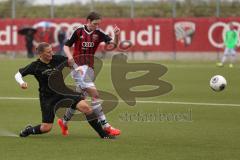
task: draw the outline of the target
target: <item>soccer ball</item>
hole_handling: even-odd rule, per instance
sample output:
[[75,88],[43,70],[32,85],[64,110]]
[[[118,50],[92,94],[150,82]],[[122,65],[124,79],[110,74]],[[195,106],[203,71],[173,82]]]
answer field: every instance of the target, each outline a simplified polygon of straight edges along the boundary
[[212,77],[210,81],[210,85],[211,89],[214,89],[212,90],[219,92],[217,91],[221,91],[224,90],[227,84],[227,82],[225,78],[223,76],[219,75],[216,75]]

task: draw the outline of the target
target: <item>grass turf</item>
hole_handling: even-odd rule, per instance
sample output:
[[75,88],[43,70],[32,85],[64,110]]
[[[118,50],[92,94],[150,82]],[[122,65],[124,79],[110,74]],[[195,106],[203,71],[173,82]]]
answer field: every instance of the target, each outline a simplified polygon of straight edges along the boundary
[[[115,140],[100,140],[86,122],[70,122],[70,136],[66,137],[62,137],[59,129],[55,122],[53,130],[48,134],[23,138],[11,136],[17,134],[27,123],[38,124],[41,120],[41,114],[38,100],[16,100],[0,99],[0,159],[11,160],[21,160],[32,159],[37,160],[48,159],[55,160],[78,159],[82,160],[101,159],[139,159],[190,160],[217,160],[221,159],[228,160],[238,160],[240,156],[239,150],[240,146],[240,140],[239,136],[240,130],[240,106],[222,105],[207,105],[148,103],[137,103],[135,107],[128,106],[125,102],[120,102],[117,108],[106,115],[112,125],[122,130],[122,135]],[[161,78],[174,85],[174,89],[168,94],[156,97],[148,98],[139,98],[136,100],[145,101],[161,101],[182,102],[232,104],[240,104],[239,96],[240,68],[236,67],[231,69],[227,67],[221,68],[217,68],[213,63],[207,62],[174,62],[157,62],[165,65],[169,71]],[[30,60],[20,59],[11,60],[9,59],[0,59],[0,70],[1,76],[0,91],[0,97],[38,97],[37,87],[37,83],[32,76],[24,78],[29,84],[29,89],[24,91],[19,88],[14,79],[14,75],[18,68],[28,64]],[[97,79],[96,83],[99,90],[110,92],[117,96],[110,79],[110,62],[106,61]],[[209,79],[216,74],[221,74],[227,79],[228,85],[226,89],[222,92],[217,93],[212,91],[209,87]],[[188,120],[168,119],[163,117],[159,120],[159,115],[178,115],[176,114],[192,116]],[[148,119],[148,121],[138,115],[152,115],[157,115],[156,119]]]

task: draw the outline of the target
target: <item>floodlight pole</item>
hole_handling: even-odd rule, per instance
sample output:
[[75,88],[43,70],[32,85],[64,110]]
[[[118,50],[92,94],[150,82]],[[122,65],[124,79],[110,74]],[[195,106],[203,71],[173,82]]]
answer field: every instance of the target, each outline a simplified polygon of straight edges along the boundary
[[[16,0],[12,0],[12,4],[11,2],[12,7],[11,5],[12,10],[11,17],[13,21],[16,17]],[[14,58],[15,58],[16,54],[15,50],[14,52],[13,50],[11,57]],[[15,49],[15,46],[14,47]]]
[[133,18],[134,18],[134,0],[131,0],[131,12],[129,13],[131,13],[130,17]]
[[173,4],[172,9],[172,14],[173,18],[176,18],[176,0],[172,0]]
[[14,19],[16,18],[16,0],[12,0],[12,11],[11,18]]
[[220,0],[216,0],[216,17],[220,17]]
[[[220,2],[221,4],[220,0],[216,0],[216,20],[217,18],[217,21],[220,16]],[[220,57],[219,48],[218,50],[217,48],[217,58],[219,61]]]
[[91,0],[90,8],[90,12],[93,11],[94,11],[94,0]]
[[[135,23],[134,22],[133,20],[135,16],[134,13],[134,4],[135,6],[134,0],[131,0],[131,8],[129,9],[131,9],[130,13],[131,23]],[[131,56],[134,61],[134,59],[135,55],[134,57],[134,52],[132,49],[131,53],[132,51]]]
[[177,53],[176,52],[176,48],[175,33],[174,27],[176,15],[176,0],[172,0],[172,16],[173,20],[172,24],[173,36],[172,34],[173,38],[173,59],[176,60],[177,56],[176,58],[177,54],[176,56]]
[[54,18],[54,0],[51,0],[51,6],[50,10],[51,18]]

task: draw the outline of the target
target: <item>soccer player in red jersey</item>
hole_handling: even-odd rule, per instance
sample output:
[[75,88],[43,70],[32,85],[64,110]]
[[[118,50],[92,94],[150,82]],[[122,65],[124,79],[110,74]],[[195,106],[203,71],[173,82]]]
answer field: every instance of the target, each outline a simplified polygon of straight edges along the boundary
[[[76,87],[86,91],[89,96],[91,96],[92,100],[91,106],[96,115],[98,115],[98,119],[101,124],[103,128],[109,135],[116,136],[120,134],[120,130],[113,127],[108,123],[104,114],[102,108],[100,101],[98,92],[93,81],[94,77],[94,55],[98,47],[101,42],[109,43],[112,42],[116,45],[118,44],[118,40],[120,32],[120,29],[116,26],[114,29],[114,40],[108,35],[103,32],[99,27],[101,23],[101,15],[95,12],[91,12],[87,17],[87,22],[85,25],[81,26],[74,31],[70,37],[66,42],[64,48],[65,53],[67,56],[70,63],[71,64],[76,66],[74,68],[78,67],[74,71],[73,69],[71,73],[76,83]],[[58,120],[58,124],[59,124],[61,128],[63,134],[68,128],[66,123],[70,120],[74,113],[74,109],[68,108],[63,118]],[[73,55],[71,52],[71,48],[74,44]]]

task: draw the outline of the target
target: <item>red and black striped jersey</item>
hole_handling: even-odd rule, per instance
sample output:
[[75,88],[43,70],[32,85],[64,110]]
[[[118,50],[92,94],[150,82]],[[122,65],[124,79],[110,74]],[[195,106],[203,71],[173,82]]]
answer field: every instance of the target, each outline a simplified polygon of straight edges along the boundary
[[109,35],[105,34],[104,32],[99,29],[97,29],[94,31],[88,31],[87,27],[84,25],[75,30],[68,40],[66,41],[65,45],[71,47],[72,47],[74,43],[73,57],[75,61],[78,65],[88,65],[88,66],[93,68],[94,64],[94,55],[98,47],[101,42],[109,43],[112,39]]

